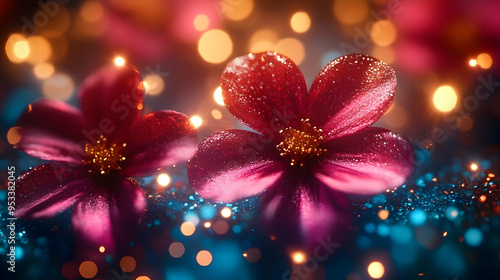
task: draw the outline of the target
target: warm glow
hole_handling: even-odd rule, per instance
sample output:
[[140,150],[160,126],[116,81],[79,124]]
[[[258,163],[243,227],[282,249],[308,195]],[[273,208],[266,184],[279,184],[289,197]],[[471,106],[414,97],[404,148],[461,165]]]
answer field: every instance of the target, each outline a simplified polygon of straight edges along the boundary
[[384,209],[381,209],[380,211],[379,209],[378,216],[381,220],[385,220],[387,219],[389,215],[389,211]]
[[123,66],[125,65],[125,61],[124,58],[119,56],[120,57],[116,57],[114,60],[115,65],[118,66]]
[[222,220],[219,220],[215,222],[214,223],[212,226],[212,230],[217,234],[222,235],[226,233],[229,229],[229,224],[226,222]]
[[157,74],[149,74],[144,78],[143,82],[145,89],[146,94],[152,95],[154,96],[159,94],[163,91],[164,87],[164,82],[161,76]]
[[472,163],[470,166],[470,168],[473,172],[474,171],[478,170],[478,165],[476,163]]
[[273,50],[276,43],[279,39],[279,37],[276,33],[276,32],[270,29],[263,29],[258,31],[253,34],[250,41],[249,48],[250,52],[254,52],[269,51]]
[[140,276],[135,279],[136,280],[150,280],[152,279],[146,276]]
[[211,224],[210,222],[205,222],[204,225],[205,228],[210,228]]
[[486,195],[482,195],[479,197],[479,201],[482,203],[484,203],[486,201],[487,197]]
[[203,14],[201,14],[196,16],[193,23],[196,30],[200,31],[204,31],[205,30],[209,27],[210,21],[207,15]]
[[135,270],[136,266],[136,261],[133,257],[129,256],[126,256],[122,258],[120,262],[120,267],[122,271],[127,272],[131,272]]
[[298,65],[304,60],[305,56],[305,48],[302,43],[298,40],[294,38],[284,38],[277,43],[274,49],[274,50],[287,56],[290,58]]
[[49,77],[54,74],[55,69],[53,65],[49,63],[38,63],[40,64],[36,64],[33,69],[35,76],[40,79],[45,79]]
[[204,33],[199,40],[198,45],[198,51],[202,58],[207,62],[216,64],[223,62],[231,55],[233,48],[233,44],[231,39],[229,35],[225,31],[217,29],[212,29]]
[[73,81],[71,77],[66,74],[62,73],[58,73],[52,75],[48,78],[43,81],[42,88],[42,92],[45,97],[56,99],[63,101],[69,100],[72,96],[75,90],[75,86]]
[[292,255],[292,261],[296,264],[301,264],[305,262],[306,260],[306,255],[302,252],[294,252]]
[[394,49],[390,46],[385,47],[379,46],[375,46],[372,51],[372,56],[376,57],[376,58],[385,62],[386,63],[390,64],[394,62],[395,58],[395,53]]
[[433,97],[433,101],[436,108],[440,111],[444,112],[448,112],[450,111],[456,106],[458,97],[454,89],[450,86],[445,85],[447,86],[440,86],[435,92]]
[[246,18],[253,12],[254,6],[253,0],[236,0],[238,1],[230,0],[220,0],[219,2],[220,8],[228,19],[235,21],[242,20]]
[[21,139],[22,138],[21,133],[21,127],[13,127],[11,128],[10,128],[7,134],[7,139],[10,144],[13,145],[17,144]]
[[85,261],[81,263],[79,267],[79,271],[82,277],[88,279],[92,278],[96,275],[98,271],[98,267],[97,266],[94,262],[90,261]]
[[218,86],[214,92],[214,98],[217,104],[222,105],[220,106],[224,106],[224,103],[222,94],[222,90],[220,86],[219,87]]
[[475,59],[471,59],[469,62],[469,64],[471,67],[475,67],[477,64],[477,60]]
[[196,259],[199,265],[202,266],[209,266],[212,261],[212,256],[210,252],[206,250],[202,250],[200,251],[199,251],[196,257]]
[[217,120],[223,119],[222,118],[222,114],[219,110],[215,109],[214,108],[211,112],[212,117]]
[[489,69],[492,65],[493,61],[490,55],[486,53],[481,53],[477,58],[477,63],[481,68],[485,69]]
[[183,222],[181,225],[180,229],[183,235],[188,236],[189,236],[193,235],[196,229],[195,225],[193,223],[189,222]]
[[370,36],[374,44],[381,46],[388,46],[392,44],[396,40],[397,34],[396,28],[394,24],[390,21],[386,20],[381,20],[374,23],[370,29]]
[[368,15],[369,9],[369,4],[367,0],[335,0],[333,6],[333,11],[334,15],[341,23],[348,24],[352,25],[360,22]]
[[400,128],[404,126],[407,122],[408,118],[408,115],[405,109],[405,107],[397,105],[396,103],[393,103],[390,108],[390,109],[383,117],[383,121],[389,126],[395,128]]
[[221,213],[221,217],[222,216],[225,218],[229,218],[231,216],[232,212],[230,208],[228,207],[226,207],[222,209],[220,213]]
[[295,32],[299,33],[303,33],[309,30],[309,29],[311,25],[311,20],[308,14],[304,12],[296,12],[291,18],[290,23],[291,27]]
[[99,248],[99,252],[104,253],[105,251],[105,247],[104,246],[100,246]]
[[198,116],[194,115],[196,116],[191,117],[190,119],[195,128],[197,128],[201,126],[203,122],[202,118]]
[[164,173],[161,173],[157,178],[157,183],[161,186],[165,187],[169,185],[171,181],[171,180],[168,174]]
[[381,278],[384,274],[385,270],[383,264],[379,262],[374,262],[370,263],[367,269],[367,270],[369,274],[372,278],[377,279]]
[[45,62],[49,60],[52,55],[52,47],[48,40],[43,37],[39,36],[36,36],[27,38],[27,42],[29,46],[29,54],[26,58],[27,63],[35,64]]
[[104,14],[104,9],[102,5],[102,4],[97,1],[86,1],[82,6],[80,12],[80,14],[81,18],[87,22],[94,23],[98,22],[103,16]]
[[9,60],[14,63],[19,63],[24,62],[26,58],[29,54],[29,46],[24,35],[16,33],[10,36],[6,42],[5,47],[6,54]]
[[175,258],[180,258],[185,252],[185,247],[182,243],[178,242],[173,242],[169,247],[169,249],[168,249],[171,256]]

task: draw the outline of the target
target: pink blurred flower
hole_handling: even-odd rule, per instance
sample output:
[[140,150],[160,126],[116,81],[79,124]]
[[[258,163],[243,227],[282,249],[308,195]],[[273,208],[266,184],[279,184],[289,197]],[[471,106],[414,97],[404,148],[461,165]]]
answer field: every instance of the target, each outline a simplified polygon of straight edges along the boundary
[[350,55],[341,57],[329,63],[320,73],[308,92],[302,73],[288,57],[270,52],[248,55],[236,58],[227,65],[221,79],[224,101],[229,111],[241,121],[259,133],[234,129],[212,134],[199,145],[197,153],[189,162],[188,175],[193,188],[204,198],[226,202],[230,202],[256,195],[264,191],[262,217],[270,232],[280,239],[287,239],[311,247],[317,244],[317,238],[339,241],[347,230],[350,220],[346,197],[341,193],[362,194],[376,194],[403,184],[412,171],[412,149],[409,143],[400,136],[386,129],[370,127],[390,106],[396,85],[395,71],[386,64],[366,55]]
[[143,189],[130,177],[137,176],[153,175],[163,168],[188,159],[194,154],[197,142],[196,131],[186,115],[173,111],[157,111],[141,116],[144,91],[139,73],[133,66],[113,67],[101,68],[85,80],[79,92],[81,111],[63,102],[46,99],[40,99],[32,103],[21,116],[18,122],[22,138],[15,147],[32,156],[53,162],[44,164],[26,172],[19,177],[16,183],[16,202],[18,206],[15,215],[21,218],[42,218],[51,217],[74,205],[72,216],[72,225],[85,250],[97,253],[100,246],[105,246],[107,252],[113,252],[121,242],[127,242],[145,210],[146,204]]

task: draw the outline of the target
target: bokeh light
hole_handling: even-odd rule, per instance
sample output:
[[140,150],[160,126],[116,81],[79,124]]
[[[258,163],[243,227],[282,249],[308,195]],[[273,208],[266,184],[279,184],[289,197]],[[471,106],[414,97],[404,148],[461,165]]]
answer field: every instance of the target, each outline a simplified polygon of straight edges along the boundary
[[227,218],[229,218],[231,216],[232,212],[231,208],[227,207],[224,207],[221,211],[221,213],[220,211],[222,217]]
[[161,173],[157,178],[157,183],[161,186],[165,187],[169,185],[171,181],[171,179],[169,175],[165,173]]
[[223,117],[221,112],[219,110],[215,109],[214,108],[211,112],[212,117],[217,120],[223,119],[221,118]]
[[212,29],[204,33],[199,40],[198,45],[198,51],[202,58],[207,62],[216,64],[223,62],[228,59],[232,52],[233,48],[233,44],[231,39],[229,35],[225,31],[218,29]]
[[229,229],[229,225],[227,222],[220,220],[218,220],[213,223],[212,227],[211,227],[213,231],[217,234],[222,235],[226,233]]
[[259,249],[255,248],[250,248],[243,253],[243,258],[244,256],[246,260],[251,263],[255,263],[259,261],[261,257],[261,252]]
[[469,64],[472,68],[473,67],[477,66],[477,60],[475,59],[471,59],[469,60]]
[[425,212],[423,210],[419,209],[414,209],[410,214],[409,219],[411,223],[415,226],[419,226],[423,225],[426,221],[427,220],[427,216]]
[[298,252],[293,252],[291,256],[292,260],[295,264],[301,264],[305,262],[306,261],[306,257],[305,253],[304,253],[300,251],[296,251]]
[[150,280],[152,279],[147,276],[140,276],[135,279],[136,280]]
[[333,12],[335,17],[342,23],[351,25],[356,24],[360,22],[367,17],[369,10],[369,4],[367,0],[334,0],[333,5]]
[[470,246],[477,246],[482,242],[483,236],[482,231],[477,228],[470,228],[465,232],[464,237],[465,242]]
[[394,24],[390,21],[386,20],[381,20],[374,23],[370,29],[370,36],[374,44],[381,46],[388,46],[392,44],[396,40],[397,34],[396,28]]
[[394,50],[393,47],[389,46],[379,46],[375,45],[373,49],[371,54],[378,59],[383,61],[388,64],[390,64],[394,62],[396,55]]
[[274,30],[270,29],[261,29],[253,34],[250,40],[249,49],[250,52],[256,52],[269,51],[273,50],[275,45],[279,39],[278,35]]
[[389,211],[385,209],[381,209],[381,211],[380,209],[377,215],[380,218],[378,219],[385,220],[387,219],[389,215]]
[[203,119],[200,117],[196,115],[192,117],[191,116],[190,120],[194,126],[196,128],[200,127],[203,123]]
[[94,262],[90,261],[85,261],[80,264],[79,269],[80,275],[84,278],[88,279],[92,278],[96,275],[98,271],[98,267],[97,266]]
[[52,55],[52,49],[51,45],[48,40],[43,37],[39,36],[28,37],[27,42],[29,45],[29,54],[26,58],[26,61],[31,64],[35,64],[45,62],[49,60]]
[[99,248],[99,252],[104,253],[105,251],[105,247],[104,246],[100,246]]
[[235,21],[239,21],[244,19],[248,17],[252,12],[254,8],[254,4],[253,0],[239,0],[235,1],[227,0],[222,0],[217,2],[226,17],[231,20]]
[[378,279],[380,278],[384,275],[385,271],[383,264],[379,262],[373,262],[371,263],[370,263],[367,269],[367,271],[371,278]]
[[196,229],[195,225],[193,223],[189,222],[183,222],[180,227],[181,233],[186,236],[189,236],[193,235]]
[[194,24],[195,29],[199,31],[203,31],[207,29],[208,28],[210,24],[210,20],[208,16],[204,14],[198,14],[194,19],[193,26]]
[[209,266],[212,261],[212,255],[209,251],[205,250],[200,250],[196,256],[196,259],[199,265],[202,266]]
[[17,144],[21,139],[22,138],[21,133],[21,127],[11,127],[7,133],[7,139],[10,144],[13,145]]
[[216,88],[214,92],[214,99],[218,105],[224,106],[225,105],[223,100],[222,91],[221,87],[220,86]]
[[24,35],[18,33],[14,33],[8,38],[6,42],[5,47],[6,54],[9,60],[14,63],[20,63],[25,61],[28,56],[30,52],[29,44],[28,44]]
[[102,4],[97,1],[85,1],[82,5],[80,11],[80,15],[82,19],[90,23],[95,23],[99,22],[104,15],[104,9],[102,5]]
[[114,61],[115,65],[118,66],[124,66],[125,64],[125,59],[123,57],[119,56],[115,58]]
[[293,14],[290,20],[290,25],[293,30],[294,31],[298,33],[303,33],[309,30],[309,29],[311,25],[311,20],[309,16],[306,12],[295,12],[297,13]]
[[490,55],[486,53],[482,53],[478,55],[477,59],[477,63],[480,67],[484,69],[488,69],[492,66],[493,62],[493,61]]
[[171,256],[175,258],[179,258],[183,256],[185,252],[185,247],[182,243],[178,242],[173,242],[169,247],[169,249],[168,249]]
[[473,171],[477,171],[478,169],[478,165],[475,163],[473,163],[470,165],[470,169]]
[[304,60],[306,52],[305,53],[305,48],[301,41],[298,40],[294,38],[284,38],[277,42],[275,46],[274,50],[289,57],[290,58],[298,65]]
[[124,256],[120,261],[120,266],[121,270],[128,273],[134,271],[136,267],[136,259],[130,256]]
[[43,81],[42,88],[42,92],[45,97],[53,98],[58,100],[65,101],[69,100],[72,96],[75,90],[75,86],[73,81],[71,77],[66,74],[62,73],[56,73],[51,76]]
[[50,63],[38,63],[40,64],[36,64],[33,69],[35,76],[40,79],[45,79],[53,75],[53,74],[55,70],[54,66]]
[[439,111],[444,112],[448,112],[452,110],[456,106],[458,98],[456,93],[454,89],[450,86],[446,85],[442,86],[440,86],[435,92],[433,97],[433,101],[435,106]]
[[208,221],[204,223],[204,227],[206,228],[210,228],[211,226],[211,222],[208,222]]
[[164,81],[160,75],[156,74],[152,73],[154,74],[150,74],[145,77],[144,78],[143,83],[145,88],[146,94],[148,94],[154,96],[159,94],[163,91],[164,87]]

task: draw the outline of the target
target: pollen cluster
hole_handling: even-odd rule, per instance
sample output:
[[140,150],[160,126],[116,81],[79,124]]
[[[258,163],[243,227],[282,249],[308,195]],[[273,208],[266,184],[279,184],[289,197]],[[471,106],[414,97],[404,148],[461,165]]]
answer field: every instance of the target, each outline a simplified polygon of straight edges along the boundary
[[322,135],[322,130],[310,124],[308,119],[301,119],[302,127],[300,130],[289,127],[278,132],[283,136],[284,140],[275,147],[280,151],[280,156],[290,158],[290,166],[304,166],[306,161],[314,156],[318,156],[325,152],[327,149],[318,148],[325,138]]
[[101,135],[99,139],[94,146],[88,142],[85,146],[84,149],[88,157],[81,162],[86,165],[90,167],[88,172],[105,175],[109,174],[112,170],[121,170],[120,163],[127,159],[121,155],[121,150],[126,146],[126,142],[121,145],[113,144],[109,144],[107,138]]

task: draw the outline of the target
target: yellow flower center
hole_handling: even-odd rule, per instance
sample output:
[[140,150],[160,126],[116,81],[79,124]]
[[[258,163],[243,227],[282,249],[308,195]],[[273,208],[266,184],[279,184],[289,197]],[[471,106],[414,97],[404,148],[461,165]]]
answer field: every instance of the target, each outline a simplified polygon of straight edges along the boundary
[[121,145],[113,144],[109,144],[107,138],[101,135],[95,146],[89,143],[85,145],[84,149],[88,157],[81,161],[85,164],[89,166],[89,172],[99,174],[105,175],[109,174],[112,170],[122,170],[120,163],[126,159],[123,155],[122,157],[121,150],[126,146],[126,142]]
[[322,135],[322,130],[310,124],[308,119],[301,119],[302,126],[301,130],[289,127],[279,132],[283,136],[284,140],[275,147],[280,151],[280,156],[290,158],[290,165],[293,166],[299,165],[300,166],[304,166],[306,161],[315,156],[319,156],[326,151],[326,149],[318,148],[325,138]]

